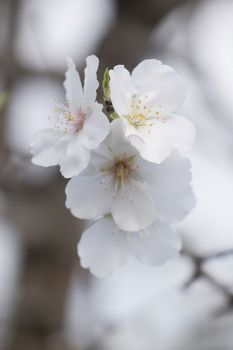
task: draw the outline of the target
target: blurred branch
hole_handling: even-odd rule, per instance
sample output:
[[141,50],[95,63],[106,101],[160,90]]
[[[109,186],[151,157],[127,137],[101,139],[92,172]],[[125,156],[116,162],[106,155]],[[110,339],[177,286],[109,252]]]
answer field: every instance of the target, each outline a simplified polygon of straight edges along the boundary
[[14,80],[17,79],[17,80],[21,78],[22,77],[29,77],[33,76],[38,77],[36,76],[43,77],[49,77],[56,80],[61,81],[64,79],[64,75],[59,72],[50,70],[51,69],[36,70],[33,68],[29,68],[31,67],[21,65],[17,60],[12,60],[12,61],[9,65],[8,58],[6,57],[0,57],[0,66],[5,67],[10,65],[11,71],[10,75],[12,76]]
[[[24,155],[17,151],[12,151],[8,146],[5,134],[8,103],[11,103],[11,94],[16,82],[22,77],[39,75],[50,76],[55,79],[63,79],[59,74],[51,72],[36,72],[20,65],[15,58],[14,50],[21,0],[10,0],[5,3],[9,8],[8,31],[7,46],[0,60],[0,64],[3,68],[3,90],[7,95],[7,99],[2,98],[2,107],[0,111],[0,160],[2,165],[0,171],[0,187],[7,195],[7,204],[5,210],[6,217],[15,225],[21,236],[22,246],[24,250],[22,270],[17,290],[17,304],[14,310],[12,325],[11,336],[6,348],[10,350],[31,350],[44,349],[49,350],[54,348],[63,350],[69,348],[64,338],[62,341],[64,306],[66,295],[74,265],[77,260],[76,251],[76,244],[81,227],[80,223],[71,216],[64,206],[64,180],[57,176],[43,185],[30,184],[24,176],[24,167],[28,166],[29,155]],[[69,234],[69,239],[65,233]]]
[[219,310],[218,315],[227,312],[233,311],[233,293],[232,289],[222,284],[213,276],[206,271],[204,265],[209,261],[230,256],[233,256],[233,249],[230,249],[201,256],[195,253],[191,252],[189,249],[185,248],[182,251],[182,255],[188,257],[192,262],[194,269],[192,274],[185,284],[186,288],[191,286],[196,280],[203,279],[207,280],[213,287],[224,295],[226,299],[226,303],[223,308]]
[[[8,32],[7,44],[6,48],[1,60],[4,60],[4,65],[0,62],[4,69],[4,79],[3,81],[4,85],[3,90],[9,95],[12,87],[14,83],[14,79],[13,68],[15,66],[14,61],[14,51],[15,35],[17,30],[18,18],[18,12],[19,8],[20,0],[10,0],[8,3],[9,8],[8,29],[7,34]],[[5,103],[3,108],[1,108],[0,113],[0,122],[1,120],[0,129],[0,139],[3,147],[4,130],[5,126],[4,120],[5,110],[7,103]]]
[[142,1],[128,0],[118,0],[119,8],[119,15],[122,17],[133,18],[137,21],[144,24],[150,28],[154,27],[162,18],[174,8],[183,3],[187,2],[187,0],[146,0]]
[[116,22],[107,34],[99,49],[98,53],[101,58],[100,66],[101,77],[106,67],[110,68],[114,65],[123,64],[129,69],[133,68],[148,51],[149,37],[152,31],[159,21],[176,6],[189,1],[187,0],[147,0],[143,1],[127,0],[118,0],[117,3],[118,17]]
[[7,94],[6,93],[2,93],[1,95],[0,93],[0,111],[4,108],[7,102],[8,98]]
[[201,258],[206,262],[208,262],[206,261],[211,260],[219,258],[223,258],[228,256],[233,255],[233,248],[231,249],[230,249],[218,252],[213,253],[206,255],[203,257]]
[[0,177],[0,189],[7,195],[22,196],[33,196],[44,193],[45,194],[49,192],[51,185],[62,183],[64,184],[64,181],[57,172],[57,176],[51,176],[51,178],[47,179],[45,183],[41,183],[37,185],[33,183],[28,182],[27,176],[25,173],[30,166],[33,167],[34,165],[29,163],[30,161],[30,156],[14,150],[13,155],[11,152],[6,146],[3,151],[0,148],[0,163],[5,165],[1,168]]

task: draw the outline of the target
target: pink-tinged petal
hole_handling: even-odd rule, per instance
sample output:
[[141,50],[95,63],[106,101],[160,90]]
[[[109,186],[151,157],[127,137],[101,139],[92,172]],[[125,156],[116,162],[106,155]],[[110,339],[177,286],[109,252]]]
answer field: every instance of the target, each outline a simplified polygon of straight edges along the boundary
[[90,160],[90,151],[83,146],[81,140],[81,139],[78,134],[75,134],[71,136],[67,145],[66,152],[63,159],[60,162],[60,168],[62,175],[66,178],[68,178],[79,175],[88,165]]
[[75,65],[71,58],[67,58],[67,63],[68,69],[65,75],[66,77],[64,82],[64,86],[66,90],[66,99],[68,100],[71,112],[71,113],[75,114],[79,108],[83,100],[83,90],[79,74],[76,69]]
[[98,147],[101,142],[105,139],[108,134],[110,130],[110,124],[106,116],[102,111],[102,105],[95,103],[95,105],[93,105],[93,109],[91,115],[87,117],[84,123],[82,130],[80,130],[80,134],[81,132],[83,136],[83,143],[87,149],[94,149]]
[[142,98],[146,96],[146,100],[150,107],[152,107],[155,111],[159,111],[163,115],[167,115],[171,113],[176,111],[180,106],[184,100],[187,93],[187,90],[183,81],[175,72],[170,66],[164,65],[159,61],[154,59],[143,60],[133,71],[132,74],[132,82],[138,93]]
[[34,164],[46,167],[51,166],[58,165],[60,161],[63,157],[66,149],[66,143],[63,139],[64,134],[58,131],[55,131],[51,129],[46,129],[37,133],[34,139],[30,145],[30,150],[33,156],[32,161]]
[[137,231],[141,229],[145,228],[152,224],[154,220],[155,216],[155,207],[154,200],[148,192],[144,185],[139,181],[131,179],[129,183],[125,183],[125,186],[120,188],[112,204],[112,215],[115,222],[120,229],[127,231]]
[[119,116],[124,116],[128,114],[130,109],[131,97],[133,93],[133,88],[132,86],[130,74],[128,70],[122,65],[119,65],[114,67],[114,69],[109,71],[110,79],[110,84],[111,100],[113,104],[113,106],[117,114],[121,115]]
[[112,199],[112,195],[111,188],[112,184],[112,180],[109,176],[103,177],[100,173],[94,174],[90,174],[89,169],[85,171],[77,177],[73,177],[68,183],[66,187],[66,207],[71,210],[72,214],[77,217],[83,219],[94,219],[105,215],[110,212],[110,210]]
[[176,232],[172,227],[167,224],[161,222],[157,222],[141,232],[133,233],[129,236],[128,240],[129,248],[132,254],[143,263],[148,265],[157,266],[163,264],[172,259],[176,258],[180,250],[181,246],[181,242],[179,237]]
[[86,58],[86,67],[84,72],[85,76],[84,81],[84,103],[87,107],[92,105],[95,102],[96,98],[96,91],[99,85],[99,83],[97,79],[97,70],[99,65],[99,61],[97,57],[94,55],[92,55]]
[[106,277],[114,272],[122,265],[127,261],[128,257],[128,250],[126,234],[123,232],[118,230],[113,222],[110,218],[103,218],[85,230],[78,245],[78,254],[81,260],[81,265],[85,268],[89,268],[93,274],[99,277]]

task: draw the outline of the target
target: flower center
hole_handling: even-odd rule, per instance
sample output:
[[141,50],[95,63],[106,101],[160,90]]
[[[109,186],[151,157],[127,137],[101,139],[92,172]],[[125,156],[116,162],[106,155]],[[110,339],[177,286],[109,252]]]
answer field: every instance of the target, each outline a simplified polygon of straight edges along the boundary
[[125,179],[129,174],[130,170],[128,165],[126,161],[122,160],[118,160],[120,161],[116,161],[116,163],[114,165],[114,170],[113,170],[116,177],[119,178],[120,183],[123,183]]
[[149,114],[151,110],[148,107],[146,103],[146,101],[140,99],[138,95],[134,94],[131,99],[130,112],[126,117],[130,124],[131,124],[137,127],[137,126],[141,126],[145,125]]
[[128,119],[129,122],[135,126],[141,126],[145,124],[145,122],[147,119],[145,115],[141,113],[137,113],[139,114],[132,114],[128,115],[127,119]]
[[70,133],[77,132],[82,129],[86,118],[89,112],[85,112],[81,107],[77,112],[78,113],[71,113],[68,103],[62,103],[58,102],[58,108],[56,108],[56,112],[58,113],[55,124],[55,129],[62,131],[66,134],[66,133]]
[[115,158],[113,163],[102,168],[101,171],[107,174],[111,174],[114,176],[117,187],[120,186],[124,187],[126,180],[132,175],[133,169],[133,164],[134,156],[125,156],[123,157],[117,157]]
[[157,110],[152,109],[149,104],[148,99],[148,95],[145,95],[141,97],[136,94],[134,94],[131,99],[130,112],[126,117],[129,123],[136,127],[145,126],[151,126],[153,125],[152,120],[156,120],[158,122],[165,123],[166,119],[162,116],[161,115],[161,110],[162,106],[160,105],[159,104]]
[[133,161],[134,157],[133,156],[127,157],[123,156],[125,157],[120,157],[116,158],[112,167],[111,166],[111,171],[113,174],[115,178],[116,183],[118,190],[121,186],[123,189],[128,178],[132,175],[133,167]]

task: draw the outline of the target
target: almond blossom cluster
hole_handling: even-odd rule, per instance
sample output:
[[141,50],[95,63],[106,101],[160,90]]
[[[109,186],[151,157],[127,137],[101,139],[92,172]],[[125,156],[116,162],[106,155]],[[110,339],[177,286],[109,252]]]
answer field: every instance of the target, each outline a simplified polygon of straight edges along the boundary
[[106,69],[103,81],[104,99],[106,115],[103,111],[103,105],[96,102],[96,92],[99,85],[97,78],[98,60],[97,56],[89,56],[86,60],[85,76],[83,87],[78,73],[72,60],[67,58],[68,68],[64,85],[66,92],[66,103],[59,103],[54,120],[54,128],[40,131],[31,144],[32,162],[45,167],[59,165],[62,176],[70,179],[66,187],[66,206],[76,218],[94,221],[83,233],[78,246],[78,252],[83,267],[88,268],[97,276],[102,277],[109,275],[130,259],[136,259],[149,265],[158,266],[177,256],[181,246],[180,239],[172,224],[184,218],[196,204],[191,185],[191,163],[184,155],[190,148],[196,135],[192,122],[176,113],[185,97],[186,91],[183,81],[178,77],[173,69],[154,59],[143,60],[131,73],[123,66],[119,65],[110,70]]

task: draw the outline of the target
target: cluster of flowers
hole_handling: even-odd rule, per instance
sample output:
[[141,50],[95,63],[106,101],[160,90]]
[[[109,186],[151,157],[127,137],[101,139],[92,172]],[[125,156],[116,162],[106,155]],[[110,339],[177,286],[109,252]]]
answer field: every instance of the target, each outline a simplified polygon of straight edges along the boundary
[[130,258],[137,259],[144,263],[156,266],[174,258],[180,250],[180,239],[171,224],[183,218],[193,208],[195,201],[191,187],[191,170],[190,161],[183,156],[194,140],[195,132],[193,124],[185,118],[175,113],[185,98],[186,90],[183,82],[172,68],[154,59],[143,60],[131,73],[122,65],[115,66],[112,70],[106,70],[103,81],[104,101],[106,108],[106,114],[102,112],[103,106],[96,101],[96,92],[99,84],[97,78],[98,60],[97,56],[89,56],[86,60],[84,86],[82,86],[79,75],[71,59],[67,60],[68,67],[64,84],[66,92],[66,102],[58,107],[53,128],[40,131],[31,144],[32,160],[36,165],[47,166],[59,165],[63,176],[70,179],[66,187],[66,205],[74,216],[81,219],[96,220],[84,232],[78,245],[78,251],[82,266],[91,270],[93,274],[102,277],[110,274]]

